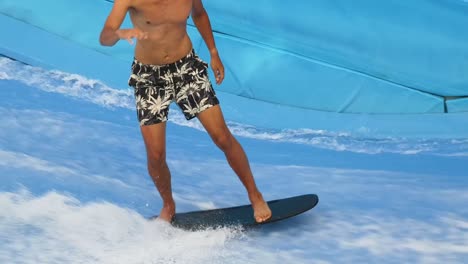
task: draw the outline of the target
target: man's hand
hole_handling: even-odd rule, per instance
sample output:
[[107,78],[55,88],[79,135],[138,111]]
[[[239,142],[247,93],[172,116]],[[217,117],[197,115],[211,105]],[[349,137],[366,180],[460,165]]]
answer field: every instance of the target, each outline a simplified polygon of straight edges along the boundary
[[126,39],[131,45],[135,42],[133,42],[133,38],[140,40],[143,40],[148,38],[148,32],[144,32],[139,29],[135,28],[131,29],[120,29],[116,31],[117,36],[121,39]]
[[217,51],[211,53],[211,66],[216,79],[216,84],[221,84],[224,78],[224,67],[218,54]]

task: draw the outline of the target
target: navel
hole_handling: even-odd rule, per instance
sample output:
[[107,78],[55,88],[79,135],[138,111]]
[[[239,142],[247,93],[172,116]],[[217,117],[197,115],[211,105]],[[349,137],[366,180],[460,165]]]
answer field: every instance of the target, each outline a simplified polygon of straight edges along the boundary
[[148,20],[147,19],[146,24],[150,25],[148,24],[150,24],[152,23]]

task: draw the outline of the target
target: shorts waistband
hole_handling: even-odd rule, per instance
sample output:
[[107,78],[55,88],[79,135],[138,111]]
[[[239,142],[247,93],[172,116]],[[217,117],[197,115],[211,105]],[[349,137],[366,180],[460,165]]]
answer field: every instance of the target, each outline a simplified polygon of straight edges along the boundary
[[174,68],[177,66],[177,68],[182,65],[184,64],[191,59],[196,57],[195,51],[193,48],[186,56],[174,62],[166,64],[146,64],[141,62],[134,57],[133,62],[133,64],[136,64],[140,66],[141,67],[149,67],[153,69],[157,69]]

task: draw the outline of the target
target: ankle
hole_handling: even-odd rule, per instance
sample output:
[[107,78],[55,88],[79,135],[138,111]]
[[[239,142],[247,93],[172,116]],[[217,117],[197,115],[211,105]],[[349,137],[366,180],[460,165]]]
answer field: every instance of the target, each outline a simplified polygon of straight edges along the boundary
[[175,204],[174,200],[166,200],[168,201],[163,201],[163,207],[166,208],[175,208]]
[[248,192],[248,197],[249,195],[250,200],[256,200],[263,199],[263,197],[259,190],[257,189],[253,190]]

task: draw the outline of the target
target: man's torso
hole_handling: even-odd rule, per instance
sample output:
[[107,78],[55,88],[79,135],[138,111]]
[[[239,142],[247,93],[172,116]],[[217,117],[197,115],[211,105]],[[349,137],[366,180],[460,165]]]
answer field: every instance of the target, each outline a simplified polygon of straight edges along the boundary
[[148,33],[148,39],[137,41],[135,49],[135,57],[143,63],[150,64],[167,64],[176,61],[189,53],[192,48],[192,44],[187,34],[186,29],[187,19],[192,9],[193,0],[132,0],[131,8],[129,9],[130,17],[135,28]]

